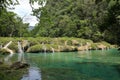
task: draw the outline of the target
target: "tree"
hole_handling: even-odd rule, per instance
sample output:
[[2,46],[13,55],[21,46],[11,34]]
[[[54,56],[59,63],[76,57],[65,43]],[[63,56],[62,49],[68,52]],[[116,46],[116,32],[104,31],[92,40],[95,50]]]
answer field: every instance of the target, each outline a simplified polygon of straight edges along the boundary
[[[119,43],[120,45],[120,40],[119,42],[120,36],[119,37],[120,31],[120,27],[119,29],[120,23],[120,0],[33,0],[29,0],[32,8],[33,10],[33,15],[35,15],[39,20],[39,22],[33,30],[31,31],[32,35],[36,36],[51,37],[60,37],[64,36],[73,37],[77,37],[91,39],[94,41],[98,41],[105,40],[112,43]],[[7,21],[11,24],[11,28],[13,32],[16,31],[12,28],[15,27],[17,20],[14,18],[12,18],[11,22]],[[34,9],[33,4],[36,2],[42,6],[37,9]],[[4,32],[6,29],[8,24],[6,24],[1,26],[7,26],[5,27],[1,27],[0,29],[4,30],[2,31]],[[6,3],[1,2],[4,1],[10,2],[6,0],[2,0],[0,3],[2,3],[1,7],[2,5],[3,7],[5,3],[8,7],[9,5]],[[23,25],[27,26],[21,22],[18,23],[21,24],[17,26]],[[47,1],[47,3],[45,7],[42,7],[45,5],[46,1]],[[2,18],[1,20],[1,24],[3,24],[2,22]],[[3,20],[7,20],[3,18]],[[13,5],[10,3],[9,3],[9,4]],[[9,20],[11,19],[9,18],[8,18]],[[15,25],[12,24],[15,23]],[[11,16],[10,14],[9,16]],[[10,33],[9,31],[8,33]],[[3,35],[3,33],[1,34]],[[26,28],[25,29],[26,31]],[[23,34],[22,35],[23,37]]]
[[[40,21],[35,31],[36,31],[37,35],[42,36],[60,37],[63,36],[74,37],[78,37],[90,39],[97,41],[106,40],[110,42],[117,43],[112,41],[114,37],[118,43],[117,37],[118,39],[118,36],[115,36],[120,32],[119,29],[119,20],[118,20],[120,11],[119,7],[120,1],[118,0],[49,0],[51,1],[47,1],[47,3],[45,7],[41,9],[36,11],[35,13],[39,13],[36,15],[42,15],[39,17]],[[117,32],[114,31],[118,30],[117,31]]]
[[100,27],[101,30],[104,31],[104,36],[105,40],[106,40],[112,43],[116,43],[120,44],[120,40],[119,42],[120,36],[119,38],[120,30],[120,26],[119,28],[120,24],[120,21],[119,23],[120,18],[118,18],[120,15],[120,1],[118,0],[110,0],[108,4],[108,11],[107,15],[104,19],[104,22]]
[[12,5],[13,6],[18,5],[19,4],[18,0],[0,0],[0,16],[3,9],[4,11],[6,8],[10,8],[13,9],[15,7],[8,7]]
[[28,29],[28,24],[24,24],[21,19],[21,18],[18,17],[15,13],[11,12],[7,12],[6,10],[2,10],[2,12],[0,16],[0,29],[1,33],[0,31],[0,36],[7,36],[11,37],[16,36],[20,36],[20,33],[24,34],[24,33],[28,31],[27,27]]

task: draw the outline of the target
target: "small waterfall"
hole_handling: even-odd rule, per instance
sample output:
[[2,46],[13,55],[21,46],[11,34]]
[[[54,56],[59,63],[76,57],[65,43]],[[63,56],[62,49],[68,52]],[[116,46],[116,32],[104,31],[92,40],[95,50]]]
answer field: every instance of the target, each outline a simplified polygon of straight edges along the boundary
[[98,50],[97,46],[95,49],[96,50]]
[[44,53],[46,53],[46,46],[44,49]]
[[18,48],[19,52],[18,50],[19,54],[18,57],[18,61],[24,61],[24,50],[23,52],[21,44],[18,40]]
[[53,47],[51,47],[52,51],[52,57],[54,61],[54,52],[55,52]]
[[52,51],[53,54],[55,52],[53,47],[51,47]]
[[42,43],[43,47],[42,47],[44,50],[44,52],[45,54],[47,49],[44,43]]
[[104,49],[105,48],[102,48],[102,52]]
[[87,52],[88,50],[88,46],[86,44],[85,49]]

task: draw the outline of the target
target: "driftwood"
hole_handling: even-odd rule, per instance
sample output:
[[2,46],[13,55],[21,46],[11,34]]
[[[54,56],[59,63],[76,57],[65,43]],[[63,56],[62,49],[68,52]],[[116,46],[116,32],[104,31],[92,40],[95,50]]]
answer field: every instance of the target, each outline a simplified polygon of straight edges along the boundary
[[6,44],[3,48],[4,49],[11,54],[9,55],[5,58],[5,62],[6,61],[10,60],[8,59],[12,57],[14,53],[13,50],[9,49],[8,47],[12,42],[11,40],[10,42]]
[[12,42],[11,40],[10,42],[6,44],[3,48],[4,49],[10,53],[13,54],[15,53],[10,49],[8,47]]

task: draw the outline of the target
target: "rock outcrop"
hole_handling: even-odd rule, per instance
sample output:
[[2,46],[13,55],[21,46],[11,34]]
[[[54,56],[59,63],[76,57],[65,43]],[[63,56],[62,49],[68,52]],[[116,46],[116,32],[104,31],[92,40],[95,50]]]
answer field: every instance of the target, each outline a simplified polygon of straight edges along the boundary
[[87,51],[91,49],[90,44],[91,46],[91,44],[87,42],[86,45],[80,46],[76,49],[79,51],[83,51],[86,50]]
[[13,63],[10,67],[10,68],[15,69],[19,69],[26,68],[30,66],[28,63],[17,62]]
[[101,44],[97,46],[99,50],[103,50],[107,48],[108,47],[102,44]]
[[[16,43],[19,41],[20,41],[23,50],[24,49],[24,52],[30,52],[30,53],[38,53],[38,52],[66,52],[67,51],[68,52],[69,51],[70,52],[70,51],[85,51],[85,50],[98,50],[99,49],[99,50],[109,49],[109,48],[113,48],[113,47],[111,47],[112,45],[104,41],[95,43],[92,40],[82,39],[81,38],[67,38],[66,37],[65,38],[63,37],[63,38],[26,38],[26,39],[25,38],[22,39],[21,37],[20,39],[19,38],[15,40],[13,40],[14,42],[11,41],[7,45],[2,47],[2,49],[0,49],[0,53],[5,52],[6,53],[7,52],[7,53],[10,53],[13,54],[14,52],[17,53],[18,52],[17,44]],[[1,44],[0,45],[3,45],[3,43],[2,42],[0,42]],[[6,42],[4,42],[4,45]],[[12,45],[10,45],[12,43]],[[8,45],[9,47],[7,47]],[[3,48],[4,50],[2,50]],[[1,50],[3,51],[1,52]],[[43,44],[43,43],[45,43]],[[8,41],[8,40],[7,40]],[[9,45],[10,45],[10,46]],[[30,46],[29,46],[30,45]],[[0,47],[1,48],[1,47]]]

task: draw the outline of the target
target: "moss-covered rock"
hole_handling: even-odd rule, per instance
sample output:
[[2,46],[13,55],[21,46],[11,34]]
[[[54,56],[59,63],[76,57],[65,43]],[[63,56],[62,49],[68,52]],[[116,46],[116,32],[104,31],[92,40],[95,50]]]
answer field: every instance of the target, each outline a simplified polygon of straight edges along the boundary
[[89,49],[94,50],[98,49],[97,45],[99,45],[97,43],[93,43],[92,45],[91,43],[91,48]]
[[113,48],[112,45],[104,41],[101,41],[103,42],[93,43],[91,44],[91,48],[92,50],[99,49],[99,50],[106,49]]
[[77,51],[77,48],[73,46],[63,46],[50,44],[45,44],[44,46],[41,44],[33,46],[32,46],[26,51],[29,52],[33,53],[36,52],[46,52],[44,51],[48,52],[52,52],[55,51],[56,52],[61,51],[59,52],[64,52]]
[[99,42],[106,46],[106,48],[112,48],[112,45],[104,41],[101,41],[103,42]]
[[12,44],[7,47],[12,50],[14,51],[12,52],[16,52],[14,53],[18,52],[18,47],[17,42],[12,42]]
[[32,52],[30,53],[38,52],[42,52],[43,50],[42,45],[40,44],[36,45],[35,45],[28,48],[27,52]]
[[47,44],[42,45],[44,44],[37,44],[39,45],[35,45],[28,48],[27,52],[33,52],[31,53],[38,52],[46,52],[44,51],[48,52],[52,52],[54,51],[52,50],[57,51],[58,47],[57,45]]
[[[13,37],[15,38],[11,38],[5,37],[7,38],[1,37],[0,38],[1,38],[0,43],[0,45],[4,45],[3,46],[9,42],[10,41],[14,42],[9,46],[10,50],[11,48],[15,53],[18,52],[18,46],[17,42],[20,41],[22,45],[22,46],[25,50],[23,51],[28,52],[44,52],[46,47],[46,52],[52,52],[53,50],[57,52],[58,51],[74,51],[79,50],[77,51],[82,50],[88,50],[86,49],[90,50],[103,49],[101,48],[107,49],[115,47],[110,44],[104,41],[95,43],[91,40],[86,39],[76,38],[70,37],[72,38],[64,37],[58,38],[42,37],[32,38],[34,37],[25,37],[19,38]],[[1,51],[3,54],[4,52],[7,53],[5,51]],[[44,45],[44,46],[42,45],[43,43]],[[27,40],[27,45],[26,43]]]
[[59,50],[61,51],[59,52],[66,52],[77,51],[77,48],[73,46],[60,46]]

